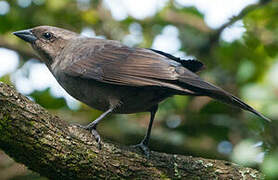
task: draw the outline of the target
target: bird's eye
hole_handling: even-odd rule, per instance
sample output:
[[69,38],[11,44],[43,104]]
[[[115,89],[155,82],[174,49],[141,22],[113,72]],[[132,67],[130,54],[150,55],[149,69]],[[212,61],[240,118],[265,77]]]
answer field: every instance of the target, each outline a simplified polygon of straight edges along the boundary
[[43,37],[48,40],[50,40],[52,38],[52,34],[48,32],[44,33],[43,32]]

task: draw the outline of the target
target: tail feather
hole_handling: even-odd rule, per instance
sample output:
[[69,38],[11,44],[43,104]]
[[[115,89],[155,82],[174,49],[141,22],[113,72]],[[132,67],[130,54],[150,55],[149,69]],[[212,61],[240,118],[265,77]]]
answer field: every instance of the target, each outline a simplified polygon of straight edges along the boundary
[[250,106],[242,101],[238,98],[232,95],[231,95],[233,103],[233,105],[238,106],[243,109],[253,113],[258,116],[267,121],[271,122],[271,120],[263,115],[259,112],[254,109]]
[[182,86],[187,89],[191,90],[199,94],[206,96],[208,96],[223,102],[248,111],[251,112],[256,115],[267,121],[271,122],[271,120],[260,113],[247,104],[245,103],[235,96],[218,87],[215,86],[207,82],[206,82],[199,78],[192,78],[180,77],[180,82],[184,83]]

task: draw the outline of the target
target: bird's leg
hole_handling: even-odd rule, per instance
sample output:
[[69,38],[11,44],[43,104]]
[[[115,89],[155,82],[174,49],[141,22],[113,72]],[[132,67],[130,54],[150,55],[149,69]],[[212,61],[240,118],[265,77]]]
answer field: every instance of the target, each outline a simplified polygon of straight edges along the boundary
[[109,109],[102,114],[96,119],[92,122],[85,126],[77,124],[74,124],[82,128],[90,131],[96,140],[97,144],[99,145],[99,149],[101,149],[101,140],[100,136],[97,131],[96,128],[98,124],[100,121],[114,110],[114,108],[111,108]]
[[149,156],[149,150],[148,146],[150,138],[151,132],[152,127],[156,112],[157,112],[158,106],[159,105],[155,105],[155,106],[151,108],[150,113],[151,114],[150,117],[150,121],[148,127],[147,132],[144,138],[139,144],[133,146],[135,147],[139,147],[148,158]]

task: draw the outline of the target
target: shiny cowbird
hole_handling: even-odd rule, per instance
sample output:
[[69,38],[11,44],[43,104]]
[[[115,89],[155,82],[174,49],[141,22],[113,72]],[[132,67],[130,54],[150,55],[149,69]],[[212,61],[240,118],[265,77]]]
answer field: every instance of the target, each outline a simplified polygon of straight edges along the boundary
[[94,108],[105,112],[101,116],[86,126],[79,126],[91,132],[100,146],[100,137],[96,130],[98,123],[107,115],[113,113],[122,113],[124,114],[142,112],[150,112],[150,120],[147,132],[144,139],[137,146],[141,148],[147,156],[149,153],[148,145],[153,122],[159,103],[165,99],[174,95],[208,96],[223,102],[251,112],[264,119],[270,121],[268,119],[238,98],[222,89],[203,80],[195,73],[199,71],[203,68],[203,64],[199,61],[195,60],[183,60],[166,53],[154,49],[134,48],[124,45],[117,41],[84,37],[79,34],[60,28],[48,26],[41,26],[30,29],[14,32],[13,34],[30,43],[59,83],[69,94],[86,104]]

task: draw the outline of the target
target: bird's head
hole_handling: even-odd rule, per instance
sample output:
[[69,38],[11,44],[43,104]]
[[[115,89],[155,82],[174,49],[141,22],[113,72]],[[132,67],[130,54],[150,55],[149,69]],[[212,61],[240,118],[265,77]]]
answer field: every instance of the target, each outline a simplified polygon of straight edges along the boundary
[[23,30],[12,33],[25,41],[30,43],[35,51],[37,52],[44,62],[48,65],[50,65],[59,54],[69,41],[79,36],[79,34],[60,28],[48,26],[39,26],[31,29]]

